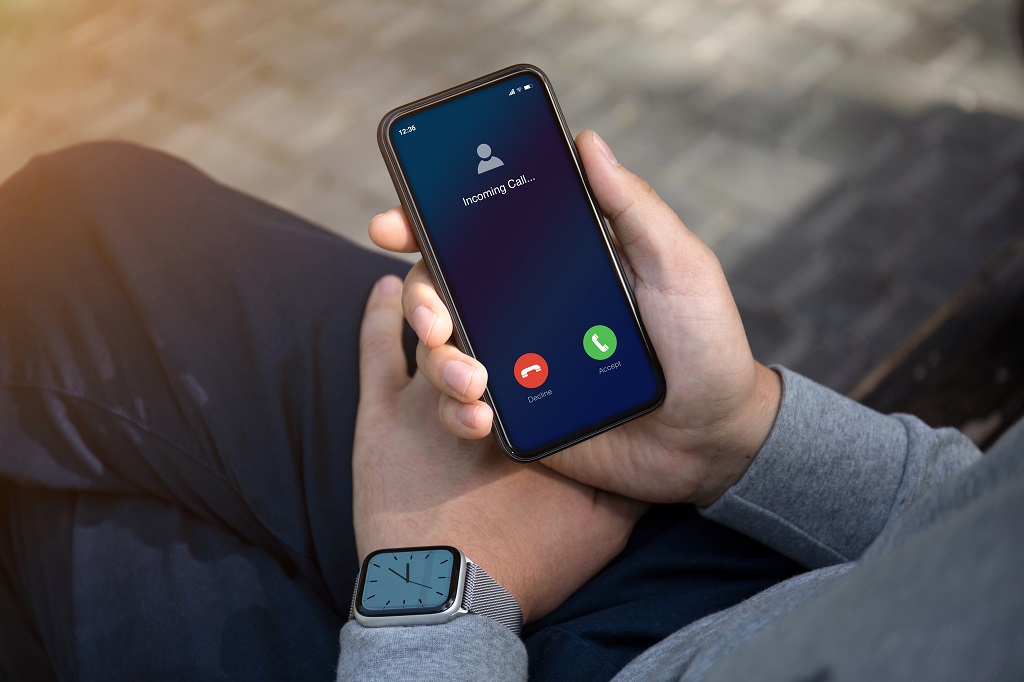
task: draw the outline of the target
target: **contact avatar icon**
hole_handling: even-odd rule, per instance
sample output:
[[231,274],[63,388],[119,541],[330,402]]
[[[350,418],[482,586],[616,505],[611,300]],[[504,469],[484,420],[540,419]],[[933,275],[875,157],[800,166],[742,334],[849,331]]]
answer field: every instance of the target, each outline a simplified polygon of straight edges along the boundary
[[492,156],[490,146],[486,144],[480,144],[477,148],[477,153],[481,160],[478,164],[478,174],[481,174],[504,165],[503,161],[496,156]]

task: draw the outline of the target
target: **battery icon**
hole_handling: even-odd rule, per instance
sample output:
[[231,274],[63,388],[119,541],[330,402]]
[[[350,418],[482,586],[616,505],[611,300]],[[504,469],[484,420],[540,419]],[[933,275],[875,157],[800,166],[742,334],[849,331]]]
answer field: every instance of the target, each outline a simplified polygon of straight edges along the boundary
[[528,85],[524,85],[523,88],[524,90],[528,90],[532,88],[532,85],[530,84],[526,84]]

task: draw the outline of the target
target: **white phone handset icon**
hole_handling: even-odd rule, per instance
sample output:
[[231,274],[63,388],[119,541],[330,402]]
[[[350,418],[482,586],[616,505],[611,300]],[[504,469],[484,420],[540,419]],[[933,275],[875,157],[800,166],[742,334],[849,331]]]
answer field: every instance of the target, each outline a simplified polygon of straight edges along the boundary
[[521,372],[521,376],[524,380],[531,372],[541,372],[542,370],[540,365],[535,364],[524,368]]
[[596,333],[591,336],[591,340],[600,351],[600,352],[604,353],[609,350],[609,346],[602,344],[599,340],[598,334]]

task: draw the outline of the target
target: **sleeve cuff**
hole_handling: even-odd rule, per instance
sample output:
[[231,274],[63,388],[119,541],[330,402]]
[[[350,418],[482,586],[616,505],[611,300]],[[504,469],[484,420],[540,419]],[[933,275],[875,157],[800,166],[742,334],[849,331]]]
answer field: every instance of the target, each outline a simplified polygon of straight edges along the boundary
[[337,682],[424,679],[474,679],[501,682],[524,682],[527,678],[527,656],[524,644],[506,628],[487,617],[469,614],[440,625],[368,628],[352,621],[342,628],[340,638],[340,653],[337,672]]
[[751,536],[809,567],[815,568],[849,561],[859,556],[887,523],[903,477],[909,442],[907,427],[901,419],[880,414],[791,371],[776,367],[783,380],[783,395],[779,413],[766,442],[742,479],[702,513],[711,519]]

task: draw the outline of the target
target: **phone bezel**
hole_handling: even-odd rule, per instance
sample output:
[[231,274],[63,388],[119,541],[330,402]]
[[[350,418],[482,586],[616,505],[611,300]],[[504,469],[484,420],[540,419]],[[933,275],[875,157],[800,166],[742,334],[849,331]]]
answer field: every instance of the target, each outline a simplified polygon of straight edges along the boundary
[[476,356],[434,248],[431,238],[425,227],[391,138],[391,129],[403,117],[527,73],[536,76],[543,85],[548,102],[555,115],[604,245],[626,299],[658,385],[658,390],[652,400],[540,447],[529,450],[518,449],[513,445],[489,388],[485,389],[483,399],[492,409],[494,416],[493,432],[504,453],[511,459],[522,463],[535,461],[572,446],[651,412],[664,401],[666,390],[664,374],[612,241],[608,225],[595,199],[573,139],[550,81],[541,69],[529,64],[517,64],[393,109],[383,117],[378,127],[378,144],[402,205],[413,228],[424,261],[451,315],[460,349],[475,358]]

